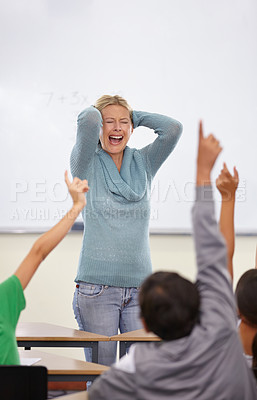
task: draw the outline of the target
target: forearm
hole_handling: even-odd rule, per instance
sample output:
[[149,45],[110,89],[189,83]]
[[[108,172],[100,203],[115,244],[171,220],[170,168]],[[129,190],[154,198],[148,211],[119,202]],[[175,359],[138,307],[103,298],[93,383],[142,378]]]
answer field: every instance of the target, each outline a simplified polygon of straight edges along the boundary
[[196,190],[196,201],[193,210],[193,224],[194,238],[197,260],[197,285],[201,298],[201,320],[211,325],[215,319],[218,325],[223,326],[225,321],[226,326],[235,329],[236,325],[236,310],[231,282],[227,267],[227,251],[224,240],[220,232],[215,216],[212,190],[211,186],[198,186]]
[[232,279],[233,279],[233,259],[235,243],[234,222],[234,214],[235,200],[235,196],[232,196],[231,199],[222,198],[222,201],[219,224],[220,230],[225,239],[227,247],[228,261],[228,269]]
[[74,205],[68,213],[64,216],[60,222],[55,225],[52,229],[42,235],[34,244],[32,248],[29,253],[20,265],[15,274],[20,280],[24,290],[27,285],[40,264],[45,258],[60,242],[65,236],[71,228],[83,207],[78,205]]
[[194,238],[196,250],[198,270],[200,273],[206,266],[215,265],[222,269],[226,268],[227,260],[226,248],[222,237],[218,228],[218,225],[215,219],[215,215],[212,188],[209,184],[209,186],[197,186],[196,191],[196,200],[192,211],[193,219],[193,224]]
[[137,111],[133,110],[133,124],[134,128],[141,126],[143,126],[154,130],[156,134],[161,135],[166,135],[172,132],[174,136],[180,135],[182,128],[182,124],[178,121],[170,117],[161,114],[145,112],[146,111]]
[[133,111],[133,120],[134,128],[139,126],[143,126],[153,130],[158,136],[154,142],[140,150],[143,157],[145,157],[147,164],[149,167],[149,172],[154,176],[157,171],[174,149],[181,135],[182,131],[182,124],[179,122],[169,117],[163,115],[150,113],[139,111]]
[[71,170],[73,177],[78,177],[81,179],[85,179],[87,175],[87,169],[92,159],[98,144],[100,130],[102,126],[102,120],[101,113],[95,108],[91,106],[80,113],[78,117],[77,128],[77,136],[75,145],[72,150],[70,161]]
[[[224,243],[220,239],[220,235],[215,217],[213,195],[213,191],[211,183],[211,169],[208,165],[204,166],[198,159],[197,165],[196,184],[196,200],[192,211],[193,219],[193,223],[194,237],[196,249],[198,267],[200,270],[204,267],[209,264],[213,257],[216,257],[217,248],[216,247],[215,242],[220,242],[219,245],[224,248]],[[213,243],[213,249],[208,243]]]
[[201,294],[201,299],[205,299],[205,306],[201,307],[207,321],[210,315],[209,311],[217,311],[217,319],[221,322],[225,320],[235,326],[235,307],[232,287],[227,268],[227,250],[224,239],[221,234],[216,220],[214,207],[213,192],[211,184],[211,172],[218,156],[222,149],[219,144],[219,141],[211,134],[204,138],[202,123],[200,120],[199,129],[199,139],[197,161],[197,172],[196,179],[197,183],[196,190],[196,200],[193,209],[193,224],[194,238],[197,260],[197,267],[198,271],[197,276],[198,287]]
[[61,220],[52,228],[47,232],[42,235],[35,243],[40,253],[43,260],[58,244],[66,235],[69,231],[73,225],[76,219],[83,208],[78,205],[74,205]]
[[201,169],[200,172],[198,168],[197,172],[197,176],[196,183],[198,187],[203,186],[211,186],[211,180],[210,171],[206,170],[206,171]]

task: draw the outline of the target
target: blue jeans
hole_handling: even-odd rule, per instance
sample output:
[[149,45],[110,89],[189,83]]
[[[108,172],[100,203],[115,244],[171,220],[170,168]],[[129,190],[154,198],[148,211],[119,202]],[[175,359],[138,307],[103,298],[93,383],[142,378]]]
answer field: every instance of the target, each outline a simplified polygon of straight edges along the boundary
[[[101,285],[82,282],[78,282],[76,286],[73,302],[73,310],[80,330],[91,332],[108,336],[112,336],[117,334],[119,328],[121,333],[143,328],[140,318],[140,312],[138,302],[138,296],[139,288],[124,288]],[[98,359],[100,364],[109,365],[113,364],[116,360],[117,342],[108,341],[110,342],[99,342],[99,348]],[[85,351],[86,361],[92,362],[92,350],[88,348],[83,351]]]

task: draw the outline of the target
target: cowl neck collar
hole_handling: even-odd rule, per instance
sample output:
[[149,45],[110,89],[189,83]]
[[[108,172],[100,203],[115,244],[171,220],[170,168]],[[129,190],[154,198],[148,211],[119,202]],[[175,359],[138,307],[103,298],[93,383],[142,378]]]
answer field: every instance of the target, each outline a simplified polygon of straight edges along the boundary
[[107,153],[99,146],[97,151],[103,170],[104,175],[108,188],[112,193],[129,201],[134,201],[136,202],[141,200],[145,194],[147,186],[147,178],[144,163],[141,154],[136,150],[125,147],[123,157],[120,173],[110,155]]

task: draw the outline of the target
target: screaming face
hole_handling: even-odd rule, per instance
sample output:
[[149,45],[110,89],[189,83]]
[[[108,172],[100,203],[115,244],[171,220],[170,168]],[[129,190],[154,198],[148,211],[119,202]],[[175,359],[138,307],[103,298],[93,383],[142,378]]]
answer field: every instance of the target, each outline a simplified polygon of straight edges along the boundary
[[129,139],[133,131],[133,126],[131,120],[129,111],[125,107],[118,105],[108,105],[102,110],[103,126],[102,130],[100,134],[100,140],[102,147],[111,157],[117,155],[122,155],[123,151],[126,146]]

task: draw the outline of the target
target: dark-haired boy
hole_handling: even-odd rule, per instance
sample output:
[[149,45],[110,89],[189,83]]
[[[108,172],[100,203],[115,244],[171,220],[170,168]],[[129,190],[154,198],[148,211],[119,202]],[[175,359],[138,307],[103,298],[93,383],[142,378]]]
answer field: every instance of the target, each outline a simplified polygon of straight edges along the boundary
[[163,342],[144,344],[132,346],[128,355],[122,359],[96,381],[89,392],[89,400],[100,400],[104,399],[121,400],[137,399],[142,400],[190,399],[205,400],[221,399],[228,400],[251,400],[257,398],[256,384],[252,373],[248,368],[242,353],[242,347],[237,335],[237,323],[236,308],[230,279],[227,269],[227,250],[214,217],[214,207],[210,175],[213,166],[221,150],[219,143],[212,134],[204,138],[200,122],[197,164],[197,177],[196,200],[193,210],[193,223],[198,271],[196,284],[191,283],[176,274],[160,272],[152,275],[143,283],[140,296],[141,316],[146,330],[151,330],[163,338]]

